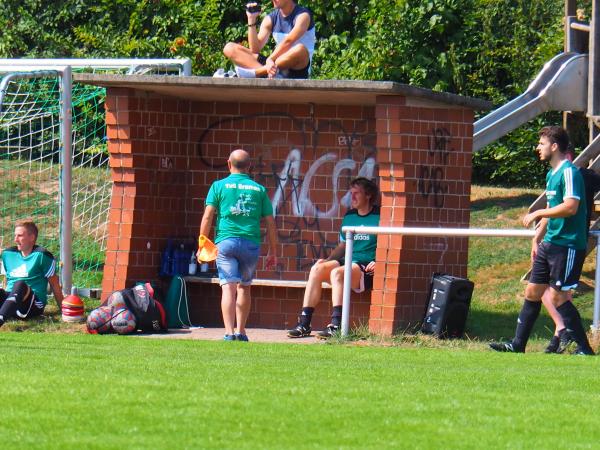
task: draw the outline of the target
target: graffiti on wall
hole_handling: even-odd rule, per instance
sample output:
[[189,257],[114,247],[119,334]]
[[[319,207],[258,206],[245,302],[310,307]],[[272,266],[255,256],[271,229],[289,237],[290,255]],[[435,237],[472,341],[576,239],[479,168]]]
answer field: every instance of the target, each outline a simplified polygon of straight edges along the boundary
[[448,192],[448,185],[445,175],[445,171],[448,164],[449,155],[454,149],[451,145],[452,138],[450,132],[445,128],[435,128],[428,136],[428,160],[426,164],[421,164],[418,169],[418,180],[417,185],[418,191],[424,199],[431,202],[434,207],[441,208],[444,206],[445,196]]
[[[339,217],[342,209],[350,207],[350,192],[339,192],[339,186],[347,186],[352,178],[359,176],[373,178],[376,172],[375,149],[374,144],[375,136],[366,132],[345,129],[341,121],[329,120],[299,119],[287,113],[265,113],[221,119],[211,124],[201,135],[197,144],[199,158],[209,168],[221,170],[227,167],[226,159],[216,162],[204,153],[205,143],[214,130],[221,127],[234,128],[245,120],[261,118],[279,118],[291,121],[294,130],[300,133],[304,145],[291,146],[286,158],[280,161],[273,160],[267,149],[269,143],[261,143],[265,148],[265,154],[255,155],[257,160],[252,169],[252,175],[257,182],[269,186],[275,186],[271,199],[276,219],[280,243],[295,245],[295,266],[291,270],[306,271],[316,259],[326,257],[338,243],[337,239],[328,239],[326,234],[332,235],[330,225],[326,230],[322,230],[322,221]],[[317,206],[324,203],[323,199],[316,199],[311,189],[314,177],[326,173],[331,180],[331,201],[323,210]],[[317,151],[319,147],[319,133],[334,132],[338,134],[337,143],[343,149],[319,155]],[[312,231],[313,240],[302,239],[302,231]],[[302,173],[303,159],[310,162],[306,171]],[[361,128],[367,128],[363,122]]]

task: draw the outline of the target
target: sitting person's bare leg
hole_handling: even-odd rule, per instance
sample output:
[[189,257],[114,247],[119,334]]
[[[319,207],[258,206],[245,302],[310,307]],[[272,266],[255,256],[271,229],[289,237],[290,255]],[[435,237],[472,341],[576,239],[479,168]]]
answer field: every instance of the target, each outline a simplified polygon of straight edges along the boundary
[[288,69],[299,70],[306,68],[310,63],[310,58],[309,53],[305,46],[301,44],[297,44],[278,58],[275,63],[279,70],[284,70]]
[[[330,337],[339,330],[341,324],[343,301],[343,289],[345,273],[345,267],[341,266],[331,271],[330,277],[330,281],[332,288],[332,309],[331,322],[324,330],[317,333],[315,337],[322,339],[326,339]],[[354,263],[352,264],[351,279],[351,288],[356,291],[360,288],[363,274],[358,264]]]
[[263,66],[257,61],[257,55],[251,52],[251,50],[239,44],[229,42],[224,48],[223,53],[234,65],[245,68],[250,69],[257,69]]
[[295,328],[288,330],[288,337],[302,337],[310,335],[311,329],[310,325],[315,307],[317,306],[321,299],[322,293],[322,282],[329,280],[331,271],[340,266],[337,260],[320,260],[312,266],[307,283],[304,295],[303,307],[299,317],[298,323]]

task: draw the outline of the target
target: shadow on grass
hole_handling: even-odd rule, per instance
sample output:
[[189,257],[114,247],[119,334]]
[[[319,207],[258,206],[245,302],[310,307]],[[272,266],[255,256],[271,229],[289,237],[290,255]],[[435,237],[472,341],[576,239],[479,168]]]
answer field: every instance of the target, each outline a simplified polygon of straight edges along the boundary
[[537,199],[537,195],[531,194],[523,194],[513,197],[493,197],[471,201],[471,211],[480,211],[496,207],[497,208],[507,209],[523,207],[527,207]]
[[[484,341],[507,339],[514,337],[518,314],[514,312],[484,311],[486,310],[471,309],[467,321],[466,334],[469,338]],[[554,330],[554,324],[551,319],[546,313],[541,313],[536,323],[532,335],[550,339]]]

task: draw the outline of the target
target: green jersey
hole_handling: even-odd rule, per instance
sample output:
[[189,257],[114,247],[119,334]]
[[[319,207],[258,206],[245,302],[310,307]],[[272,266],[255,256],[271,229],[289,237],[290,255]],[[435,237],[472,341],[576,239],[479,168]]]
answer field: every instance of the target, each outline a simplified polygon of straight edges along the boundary
[[564,160],[558,167],[549,171],[546,178],[546,195],[548,204],[550,208],[560,205],[566,198],[573,198],[579,200],[579,205],[575,215],[561,218],[549,218],[544,241],[560,246],[577,249],[585,249],[587,245],[587,232],[588,226],[586,216],[586,203],[583,179],[578,169],[569,160]]
[[[354,238],[352,262],[366,265],[375,260],[375,256],[377,244],[377,235],[367,234],[355,233]],[[345,215],[342,221],[342,227],[347,226],[379,226],[380,216],[380,210],[378,206],[374,206],[368,214],[361,216],[356,209],[349,210]],[[345,243],[345,234],[340,229],[340,240]]]
[[48,278],[55,275],[56,262],[52,254],[44,248],[36,245],[28,256],[24,257],[16,247],[7,248],[2,253],[2,262],[7,281],[7,291],[11,291],[16,281],[24,281],[33,291],[37,299],[47,305],[47,299]]
[[216,244],[228,238],[239,237],[247,239],[260,244],[260,218],[273,215],[272,206],[267,194],[266,188],[252,180],[248,174],[232,174],[226,178],[215,182],[210,187],[206,200],[206,204],[215,207],[217,211]]

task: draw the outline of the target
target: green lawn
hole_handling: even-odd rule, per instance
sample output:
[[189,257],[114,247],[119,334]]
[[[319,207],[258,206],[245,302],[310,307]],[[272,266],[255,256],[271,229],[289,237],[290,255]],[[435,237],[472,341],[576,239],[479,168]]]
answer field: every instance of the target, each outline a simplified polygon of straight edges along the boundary
[[[389,340],[366,336],[365,329],[355,330],[354,336],[365,340],[349,343],[338,340],[322,345],[299,345],[158,340],[135,337],[84,335],[80,324],[63,324],[54,306],[49,306],[45,317],[26,322],[12,321],[0,329],[0,436],[3,448],[232,448],[422,448],[426,449],[549,448],[597,448],[600,438],[595,410],[600,406],[599,372],[600,359],[541,353],[552,332],[552,323],[544,312],[539,319],[526,355],[498,354],[487,350],[487,341],[512,336],[522,300],[523,284],[518,280],[528,268],[529,240],[488,240],[474,238],[470,239],[469,278],[476,282],[465,340],[440,341],[428,336],[403,334]],[[471,227],[521,228],[520,220],[536,191],[474,187]],[[587,327],[590,323],[593,299],[594,253],[584,266],[583,287],[574,295]],[[97,300],[86,300],[87,311],[99,305]]]
[[0,434],[3,448],[450,448],[596,448],[600,439],[595,412],[600,406],[598,384],[599,358],[548,356],[540,354],[512,355],[462,349],[265,344],[159,340],[114,336],[63,335],[51,333],[1,333],[0,363],[2,367]]

